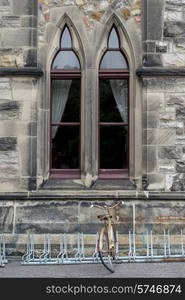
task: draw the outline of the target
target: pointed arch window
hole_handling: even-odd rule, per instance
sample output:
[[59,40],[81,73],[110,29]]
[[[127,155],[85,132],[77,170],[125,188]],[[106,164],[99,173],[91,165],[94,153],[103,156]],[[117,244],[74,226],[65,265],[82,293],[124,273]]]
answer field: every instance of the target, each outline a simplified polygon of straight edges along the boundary
[[62,32],[60,42],[60,48],[53,60],[51,68],[51,110],[50,135],[51,139],[50,162],[50,173],[53,178],[80,178],[80,167],[81,163],[80,158],[80,131],[81,99],[81,66],[73,44],[72,36],[68,26],[66,25]]
[[129,94],[129,69],[126,57],[121,49],[119,35],[115,26],[112,26],[107,41],[107,48],[100,63],[99,72],[99,177],[104,179],[108,178],[124,178],[128,176],[128,155],[129,151],[128,147],[129,143],[128,141],[129,137]]

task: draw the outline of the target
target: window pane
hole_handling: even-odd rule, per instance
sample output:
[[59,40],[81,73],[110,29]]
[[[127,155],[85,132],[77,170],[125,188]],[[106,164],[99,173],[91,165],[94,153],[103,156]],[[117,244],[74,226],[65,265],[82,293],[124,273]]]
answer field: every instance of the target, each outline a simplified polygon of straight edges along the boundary
[[127,163],[128,143],[128,132],[127,127],[116,126],[112,126],[106,127],[101,126],[100,129],[100,169],[127,169],[128,165]]
[[80,137],[79,132],[80,134],[79,126],[62,126],[60,127],[52,126],[52,130],[54,129],[56,133],[54,138],[52,140],[52,168],[55,169],[79,169],[80,167]]
[[100,79],[99,95],[100,99],[100,122],[122,122],[127,123],[128,121],[128,81],[124,79]]
[[68,28],[66,27],[63,32],[61,40],[61,48],[72,48],[72,42],[70,33]]
[[124,57],[120,51],[110,51],[106,52],[102,60],[100,67],[100,69],[126,69],[128,68],[127,63]]
[[52,67],[52,69],[80,69],[80,66],[79,61],[76,55],[73,51],[60,51],[55,58]]
[[53,80],[52,83],[52,123],[67,122],[80,122],[80,79],[73,79],[71,80]]
[[119,41],[117,33],[115,29],[116,28],[112,28],[109,38],[108,45],[109,48],[119,48]]

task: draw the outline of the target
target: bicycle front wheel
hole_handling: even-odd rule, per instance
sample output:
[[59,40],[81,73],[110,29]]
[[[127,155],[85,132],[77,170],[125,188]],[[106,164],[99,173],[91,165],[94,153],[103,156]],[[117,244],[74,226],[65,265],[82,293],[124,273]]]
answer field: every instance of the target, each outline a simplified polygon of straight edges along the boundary
[[114,255],[114,249],[110,250],[109,240],[107,231],[105,227],[104,227],[100,233],[99,235],[98,246],[98,251],[100,259],[104,267],[112,273],[114,273],[114,267],[113,263]]

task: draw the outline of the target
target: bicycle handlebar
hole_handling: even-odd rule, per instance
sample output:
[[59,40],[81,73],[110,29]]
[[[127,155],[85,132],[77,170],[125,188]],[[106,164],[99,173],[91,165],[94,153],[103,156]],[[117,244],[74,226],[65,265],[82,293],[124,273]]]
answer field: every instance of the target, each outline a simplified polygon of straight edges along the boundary
[[98,205],[94,204],[96,205],[93,204],[89,207],[93,208],[91,207],[96,207],[102,209],[109,209],[117,207],[119,205],[124,204],[124,201],[122,201],[115,204],[116,205],[110,206],[110,207],[106,205],[102,206]]

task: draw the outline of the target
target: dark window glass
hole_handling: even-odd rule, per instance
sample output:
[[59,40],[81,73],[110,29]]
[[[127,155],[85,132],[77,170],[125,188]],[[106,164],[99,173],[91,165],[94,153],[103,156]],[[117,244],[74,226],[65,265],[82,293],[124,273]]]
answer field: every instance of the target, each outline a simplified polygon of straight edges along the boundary
[[118,50],[119,46],[119,39],[116,31],[114,27],[113,27],[110,34],[108,44],[108,48],[117,48]]
[[103,127],[105,126],[100,126],[100,169],[127,169],[128,141],[128,132],[127,127],[117,126],[111,126]]
[[128,121],[128,84],[127,80],[121,79],[100,79],[99,91],[100,103],[100,122],[122,122],[127,123]]
[[72,79],[70,80],[53,80],[52,83],[52,123],[67,122],[80,122],[80,79]]
[[80,69],[80,66],[79,61],[76,55],[73,51],[60,51],[56,56],[53,62],[52,69]]
[[65,28],[62,35],[61,42],[61,48],[72,48],[72,42],[70,33],[68,28],[66,26]]
[[[54,130],[56,131],[56,135],[55,136],[52,140],[52,168],[55,169],[79,169],[80,167],[80,131],[80,127],[78,126],[64,126],[58,127],[54,126]],[[52,128],[50,129],[53,129],[53,125]]]

